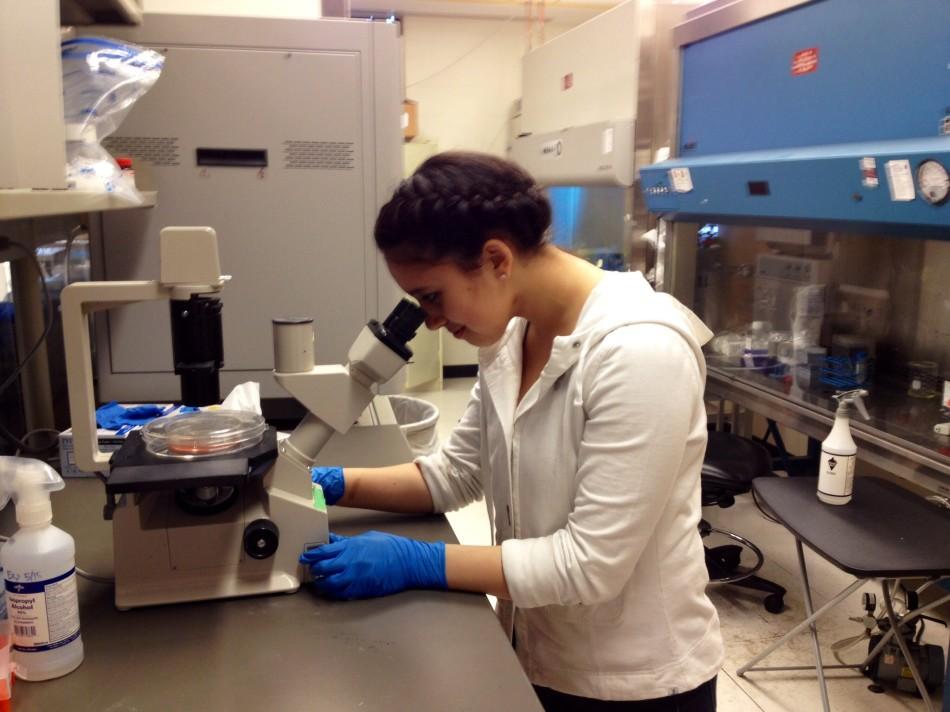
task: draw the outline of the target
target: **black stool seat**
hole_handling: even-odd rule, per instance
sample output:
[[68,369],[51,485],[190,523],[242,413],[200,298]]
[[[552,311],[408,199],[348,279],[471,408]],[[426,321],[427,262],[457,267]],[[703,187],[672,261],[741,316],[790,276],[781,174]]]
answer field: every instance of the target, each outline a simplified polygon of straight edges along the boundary
[[[770,453],[765,446],[750,439],[712,430],[708,435],[708,442],[701,473],[702,506],[731,507],[735,502],[735,496],[750,492],[755,478],[772,476]],[[712,582],[726,583],[767,593],[764,605],[769,612],[777,613],[784,609],[785,588],[755,575],[764,560],[761,552],[752,542],[732,532],[716,529],[703,519],[700,524],[700,533],[705,538],[715,531],[742,545],[733,544],[706,548],[707,569]],[[757,563],[750,569],[740,569],[743,547],[750,550],[757,556]]]
[[753,480],[758,477],[771,475],[771,459],[768,450],[762,445],[752,440],[727,433],[713,431],[708,434],[708,441],[701,472],[702,488],[718,489],[734,495],[743,494],[751,490]]

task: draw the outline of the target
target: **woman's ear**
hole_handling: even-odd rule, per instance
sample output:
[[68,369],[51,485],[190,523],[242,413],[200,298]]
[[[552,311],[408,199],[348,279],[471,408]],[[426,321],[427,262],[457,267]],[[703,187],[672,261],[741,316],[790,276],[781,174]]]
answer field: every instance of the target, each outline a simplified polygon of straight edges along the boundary
[[502,279],[506,279],[511,272],[515,257],[514,251],[507,241],[496,237],[491,237],[484,243],[482,251],[482,263],[490,267],[495,276]]

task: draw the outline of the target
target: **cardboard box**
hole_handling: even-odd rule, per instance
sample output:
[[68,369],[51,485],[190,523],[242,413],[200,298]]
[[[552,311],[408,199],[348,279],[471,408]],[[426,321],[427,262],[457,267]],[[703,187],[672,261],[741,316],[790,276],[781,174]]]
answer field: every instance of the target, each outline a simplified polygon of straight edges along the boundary
[[403,131],[404,140],[409,141],[415,138],[418,134],[418,102],[411,100],[405,100],[403,103],[403,109],[401,122]]

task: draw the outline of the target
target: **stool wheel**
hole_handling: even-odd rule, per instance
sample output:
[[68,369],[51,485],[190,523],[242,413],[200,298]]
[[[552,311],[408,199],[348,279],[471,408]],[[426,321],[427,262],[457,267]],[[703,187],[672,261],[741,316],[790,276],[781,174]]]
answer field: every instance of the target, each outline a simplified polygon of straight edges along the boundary
[[768,613],[777,614],[783,612],[784,608],[784,597],[780,594],[771,594],[764,599],[764,606]]

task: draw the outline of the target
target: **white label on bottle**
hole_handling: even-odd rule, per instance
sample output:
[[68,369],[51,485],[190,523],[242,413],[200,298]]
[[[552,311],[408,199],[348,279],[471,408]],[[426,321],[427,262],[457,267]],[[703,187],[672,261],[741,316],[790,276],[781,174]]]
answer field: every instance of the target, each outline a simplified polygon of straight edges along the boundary
[[[66,645],[79,637],[79,612],[75,568],[57,577],[41,581],[11,580],[11,574],[8,570],[5,584],[8,609],[13,636],[13,649],[22,652],[37,652],[51,650]],[[14,578],[20,579],[25,578],[14,574]]]
[[838,455],[823,451],[821,456],[820,475],[820,489],[823,493],[834,496],[847,496],[852,492],[856,455]]

